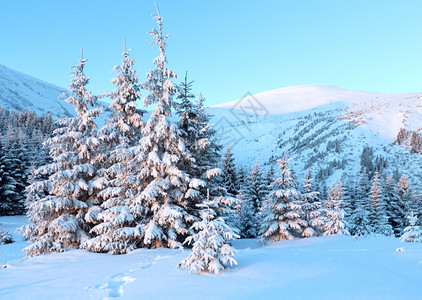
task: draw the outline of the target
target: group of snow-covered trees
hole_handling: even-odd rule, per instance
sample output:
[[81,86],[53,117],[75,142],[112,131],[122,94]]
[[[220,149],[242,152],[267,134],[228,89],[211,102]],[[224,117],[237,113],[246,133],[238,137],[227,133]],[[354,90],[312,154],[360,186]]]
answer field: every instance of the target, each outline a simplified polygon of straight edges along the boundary
[[[409,178],[406,174],[402,175],[398,180],[392,175],[382,176],[377,170],[371,178],[366,172],[360,173],[355,181],[349,180],[346,189],[345,209],[346,213],[346,220],[349,232],[353,235],[368,235],[377,234],[400,237],[403,233],[404,228],[409,225],[408,217],[411,213],[420,214],[421,210],[420,204],[418,198],[414,195]],[[420,224],[420,218],[417,223]]]
[[309,237],[342,233],[347,233],[344,217],[343,203],[345,195],[341,181],[334,184],[329,190],[327,199],[321,198],[316,188],[312,183],[313,179],[309,171],[303,180],[302,185],[298,185],[297,180],[293,178],[292,171],[289,165],[290,160],[286,151],[283,157],[277,161],[279,169],[277,175],[272,167],[264,174],[258,162],[254,164],[248,174],[244,174],[233,165],[233,156],[228,148],[223,161],[223,173],[226,179],[223,183],[228,191],[232,186],[236,199],[235,209],[232,214],[241,237],[250,238],[260,237],[261,240],[272,239],[278,240]]
[[46,163],[49,158],[48,154],[42,146],[42,142],[46,137],[50,136],[55,127],[54,121],[52,120],[51,115],[41,116],[36,116],[33,111],[13,112],[0,108],[0,216],[5,215],[10,215],[23,214],[25,210],[24,204],[25,196],[25,188],[30,180],[30,170]]
[[[112,99],[110,118],[98,129],[95,121],[102,112],[97,104],[98,98],[87,89],[89,79],[84,72],[86,59],[81,58],[78,65],[74,66],[69,91],[65,96],[65,101],[75,107],[77,116],[59,120],[59,126],[44,144],[49,150],[51,160],[32,172],[33,179],[28,187],[26,204],[30,223],[21,229],[31,244],[24,250],[31,256],[44,253],[64,251],[69,248],[82,248],[96,252],[125,253],[140,247],[161,247],[180,248],[191,243],[194,249],[213,248],[207,243],[202,246],[204,236],[214,242],[214,253],[193,260],[203,259],[200,269],[217,273],[228,264],[235,263],[229,241],[237,236],[236,230],[225,223],[232,197],[220,186],[223,180],[218,165],[220,161],[219,150],[214,138],[215,132],[209,122],[210,118],[203,105],[204,99],[191,93],[192,85],[187,79],[178,87],[174,82],[178,75],[167,67],[166,48],[167,35],[162,33],[162,18],[157,8],[156,20],[158,27],[150,32],[160,53],[154,60],[155,68],[146,74],[146,80],[141,84],[133,67],[134,63],[125,44],[121,65],[114,68],[117,74],[112,81],[116,88],[108,95]],[[154,106],[148,117],[145,112],[136,108],[136,102],[141,98],[140,89],[147,91],[143,106]],[[172,119],[173,110],[177,111],[178,121]]]
[[[382,175],[374,169],[371,173],[364,169],[355,176],[344,176],[343,183],[339,181],[330,188],[327,192],[320,188],[325,184],[312,179],[309,170],[301,184],[292,175],[288,165],[288,159],[284,158],[279,161],[281,177],[274,177],[274,171],[271,167],[264,176],[258,162],[253,166],[249,174],[244,175],[242,169],[230,166],[223,169],[223,173],[232,173],[233,180],[226,181],[226,187],[235,186],[241,186],[236,195],[237,201],[237,226],[242,237],[258,237],[263,235],[263,226],[268,222],[275,225],[271,220],[276,220],[284,224],[285,232],[281,234],[281,228],[277,229],[281,239],[316,236],[322,234],[330,234],[330,223],[337,228],[334,232],[347,232],[355,236],[380,235],[401,237],[406,227],[410,225],[409,220],[411,213],[421,216],[422,212],[419,198],[413,192],[409,178],[406,174],[398,178],[397,174]],[[269,217],[265,212],[268,207],[268,198],[273,202],[270,212],[280,211]],[[230,154],[226,153],[226,161],[233,160]],[[267,224],[268,229],[271,233],[276,229]],[[420,217],[415,224],[422,225]]]

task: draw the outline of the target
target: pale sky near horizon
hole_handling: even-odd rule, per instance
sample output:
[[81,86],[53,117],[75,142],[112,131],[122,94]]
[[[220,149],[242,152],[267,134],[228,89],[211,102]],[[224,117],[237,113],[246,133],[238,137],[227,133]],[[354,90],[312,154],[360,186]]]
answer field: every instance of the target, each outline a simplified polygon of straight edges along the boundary
[[[325,0],[280,1],[272,0],[254,1],[250,0],[178,1],[163,0],[157,1],[164,19],[164,31],[170,34],[167,50],[169,65],[183,79],[185,70],[189,71],[190,79],[195,80],[194,91],[201,92],[207,99],[208,106],[241,98],[247,92],[255,93],[288,86],[304,84],[325,84],[350,89],[384,92],[422,92],[422,1],[358,0],[351,1]],[[159,51],[149,44],[152,39],[145,33],[156,26],[150,15],[155,12],[154,1],[137,1],[133,0],[115,1],[67,1],[61,0],[31,1],[0,1],[2,16],[0,23],[0,64],[33,76],[62,87],[68,87],[70,66],[76,64],[80,54],[80,48],[84,47],[84,56],[88,59],[86,72],[91,78],[90,88],[96,93],[113,90],[110,79],[115,75],[111,71],[114,65],[120,64],[123,47],[122,39],[125,35],[141,81],[145,80],[145,73],[152,68],[152,61]]]

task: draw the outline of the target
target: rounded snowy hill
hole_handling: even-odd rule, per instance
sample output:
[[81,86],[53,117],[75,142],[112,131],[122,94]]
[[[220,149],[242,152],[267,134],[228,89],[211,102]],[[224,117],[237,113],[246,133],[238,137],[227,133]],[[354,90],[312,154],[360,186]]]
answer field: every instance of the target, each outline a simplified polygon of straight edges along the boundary
[[401,127],[412,131],[422,129],[422,93],[392,94],[373,92],[349,90],[326,85],[313,85],[302,85],[282,88],[268,91],[252,95],[252,93],[241,99],[217,105],[213,108],[239,109],[252,114],[263,115],[276,115],[307,111],[315,108],[326,109],[331,109],[342,106],[344,111],[338,116],[341,119],[347,120],[354,124],[361,126],[388,140],[393,141]]
[[44,114],[51,113],[54,118],[60,117],[73,116],[75,113],[74,108],[59,98],[65,89],[56,86],[33,77],[0,65],[0,106],[4,107],[8,109],[21,111],[31,109],[37,114]]
[[310,168],[314,174],[327,173],[328,178],[336,179],[346,172],[354,174],[360,170],[360,158],[364,148],[369,147],[373,150],[375,156],[386,158],[389,172],[399,169],[413,178],[415,183],[422,182],[422,176],[419,171],[422,167],[422,156],[411,153],[409,145],[405,143],[398,145],[394,143],[400,130],[404,129],[422,134],[422,93],[392,94],[348,90],[325,85],[302,85],[273,90],[253,95],[248,95],[242,99],[214,106],[210,110],[221,144],[225,145],[230,144],[238,162],[249,168],[257,159],[264,165],[274,165],[277,158],[282,157],[285,149],[289,150],[290,157],[294,158],[295,170],[299,175]]
[[[230,108],[238,106],[238,104],[250,97],[261,105],[266,108],[269,114],[282,114],[301,111],[311,109],[319,106],[333,103],[342,102],[348,105],[358,103],[364,104],[365,102],[376,99],[394,100],[398,98],[419,95],[417,94],[386,94],[373,92],[349,90],[327,85],[308,84],[281,88],[263,92],[252,95],[247,95],[245,98],[213,106],[215,107]],[[253,112],[252,108],[246,108],[247,111]]]

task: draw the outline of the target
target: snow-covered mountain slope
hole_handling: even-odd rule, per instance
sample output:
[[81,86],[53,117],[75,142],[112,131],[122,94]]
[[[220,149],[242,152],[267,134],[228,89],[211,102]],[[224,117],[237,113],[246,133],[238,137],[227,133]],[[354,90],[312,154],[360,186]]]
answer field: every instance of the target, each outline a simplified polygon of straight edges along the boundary
[[280,89],[249,96],[240,100],[219,105],[210,109],[210,113],[214,116],[213,121],[223,144],[233,144],[233,151],[239,163],[248,167],[258,160],[265,165],[274,164],[276,159],[281,157],[284,150],[288,148],[297,172],[300,176],[310,167],[314,174],[320,172],[331,173],[327,176],[333,180],[345,173],[352,175],[360,169],[360,156],[364,147],[369,145],[374,151],[374,158],[378,155],[387,159],[390,171],[398,169],[400,173],[406,173],[422,184],[422,177],[419,171],[422,167],[422,155],[410,153],[409,149],[393,144],[400,129],[415,130],[422,128],[422,94],[387,94],[345,90],[327,86],[306,85]]
[[348,90],[326,85],[301,85],[299,86],[287,87],[260,93],[254,95],[248,94],[243,98],[238,100],[213,106],[219,108],[237,109],[254,114],[265,115],[277,115],[304,111],[324,105],[342,103],[345,107],[343,118],[359,125],[364,125],[364,127],[388,139],[394,139],[400,128],[406,128],[411,130],[415,130],[422,127],[422,93],[394,94],[387,94],[372,92],[356,91]]
[[71,116],[75,114],[73,107],[64,102],[64,101],[58,97],[63,93],[64,89],[30,76],[0,65],[0,106],[4,107],[8,109],[21,111],[30,109],[35,111],[38,115],[51,113],[54,118],[60,117]]

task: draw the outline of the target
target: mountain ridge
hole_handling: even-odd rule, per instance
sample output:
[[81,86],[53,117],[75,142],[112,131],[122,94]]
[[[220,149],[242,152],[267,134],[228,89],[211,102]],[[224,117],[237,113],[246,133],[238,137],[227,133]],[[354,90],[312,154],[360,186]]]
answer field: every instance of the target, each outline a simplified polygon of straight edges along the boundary
[[[247,94],[246,97],[232,101],[219,104],[212,106],[218,108],[231,108],[244,99],[251,96],[262,105],[266,107],[270,114],[279,114],[295,112],[310,109],[322,105],[339,102],[343,102],[347,104],[351,104],[363,102],[366,100],[377,98],[391,98],[415,96],[421,93],[386,93],[367,91],[355,90],[351,90],[323,84],[305,84],[303,85],[289,86],[253,94]],[[281,106],[284,104],[289,104],[289,107]]]
[[54,118],[74,116],[75,114],[73,107],[58,97],[67,89],[64,89],[34,77],[12,69],[0,64],[0,105],[12,110],[22,111],[30,109],[35,111],[38,114],[44,114],[51,113]]
[[[395,143],[398,134],[401,129],[422,134],[422,97],[421,93],[388,94],[369,92],[357,92],[326,86],[298,86],[302,92],[295,95],[298,87],[283,88],[288,93],[269,93],[250,95],[243,99],[212,107],[209,112],[214,116],[212,121],[215,125],[222,145],[230,144],[238,164],[248,168],[258,160],[265,168],[276,165],[276,161],[287,149],[298,178],[302,178],[308,169],[321,180],[326,180],[328,186],[338,179],[350,178],[361,172],[361,159],[364,149],[369,147],[373,153],[373,164],[376,157],[383,158],[388,166],[384,168],[387,175],[397,171],[408,174],[415,184],[422,184],[422,175],[419,171],[422,167],[422,154],[413,153],[408,145]],[[311,93],[304,93],[320,88],[320,97],[313,101]],[[266,113],[255,113],[253,106],[265,107]],[[300,100],[296,109],[286,106],[298,99]],[[327,97],[327,95],[335,95],[343,97]],[[308,103],[305,99],[312,99]]]

